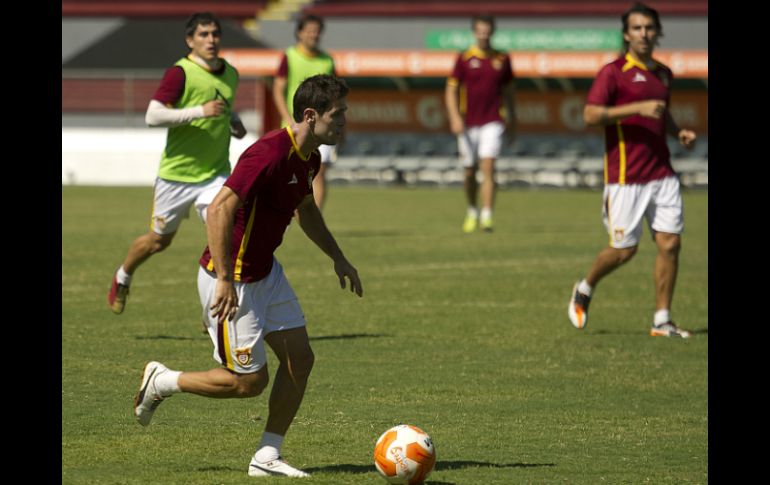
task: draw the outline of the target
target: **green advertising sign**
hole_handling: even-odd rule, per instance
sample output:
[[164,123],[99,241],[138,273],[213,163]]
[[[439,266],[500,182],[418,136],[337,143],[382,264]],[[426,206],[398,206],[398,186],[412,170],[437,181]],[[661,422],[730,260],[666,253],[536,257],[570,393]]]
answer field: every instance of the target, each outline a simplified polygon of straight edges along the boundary
[[[622,36],[619,30],[615,29],[519,29],[515,30],[497,30],[492,38],[491,43],[493,47],[503,50],[619,50],[622,46]],[[474,44],[475,40],[470,30],[450,29],[446,30],[432,30],[427,32],[425,38],[426,48],[440,50],[464,50]]]

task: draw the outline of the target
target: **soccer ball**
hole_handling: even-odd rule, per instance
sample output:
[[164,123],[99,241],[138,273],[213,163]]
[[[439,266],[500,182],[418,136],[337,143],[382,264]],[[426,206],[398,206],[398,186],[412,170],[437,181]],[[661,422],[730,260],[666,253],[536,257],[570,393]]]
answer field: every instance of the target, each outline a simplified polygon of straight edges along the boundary
[[375,465],[379,473],[391,484],[417,484],[423,482],[428,476],[434,467],[436,459],[435,450],[432,440],[429,435],[419,428],[409,425],[397,425],[384,432],[377,441],[374,451],[374,457]]

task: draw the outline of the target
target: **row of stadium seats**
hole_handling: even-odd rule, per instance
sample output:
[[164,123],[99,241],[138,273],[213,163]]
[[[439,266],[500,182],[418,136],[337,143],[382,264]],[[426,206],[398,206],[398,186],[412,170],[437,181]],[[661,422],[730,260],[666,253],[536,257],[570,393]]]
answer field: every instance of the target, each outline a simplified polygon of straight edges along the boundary
[[[445,156],[457,157],[457,140],[452,134],[439,134],[423,135],[406,133],[402,134],[362,133],[350,133],[345,141],[339,148],[339,154],[347,156],[405,156],[414,157]],[[604,153],[604,142],[600,136],[566,136],[521,134],[513,143],[503,147],[501,157],[535,157],[551,159],[574,160],[602,157]],[[668,140],[672,159],[708,159],[708,137],[701,137],[692,151],[688,151],[673,139]]]
[[[329,172],[330,183],[346,183],[388,185],[395,184],[424,185],[461,185],[463,181],[463,171],[455,155],[344,155],[340,154]],[[527,187],[600,188],[603,183],[604,159],[600,157],[568,158],[527,156],[501,156],[496,162],[497,183],[502,187]],[[684,187],[691,188],[708,187],[708,160],[704,158],[678,158],[671,161]]]

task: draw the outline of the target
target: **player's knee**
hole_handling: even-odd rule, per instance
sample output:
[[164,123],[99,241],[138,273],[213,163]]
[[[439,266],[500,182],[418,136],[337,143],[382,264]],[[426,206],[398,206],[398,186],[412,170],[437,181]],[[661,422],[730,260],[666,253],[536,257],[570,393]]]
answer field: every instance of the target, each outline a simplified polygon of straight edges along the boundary
[[159,235],[155,234],[151,242],[151,252],[154,254],[162,251],[169,247],[173,238],[173,235]]
[[257,372],[259,373],[239,377],[236,386],[237,393],[242,397],[255,397],[260,395],[265,389],[269,381],[269,375],[265,372]]
[[632,247],[620,249],[618,253],[618,259],[620,264],[624,264],[633,258],[637,251],[638,246],[632,246]]
[[681,238],[677,236],[672,237],[660,238],[658,242],[658,246],[661,252],[671,256],[675,256],[678,255],[681,249]]
[[308,346],[298,352],[293,353],[290,359],[290,370],[295,380],[307,380],[314,365],[315,356],[311,348]]

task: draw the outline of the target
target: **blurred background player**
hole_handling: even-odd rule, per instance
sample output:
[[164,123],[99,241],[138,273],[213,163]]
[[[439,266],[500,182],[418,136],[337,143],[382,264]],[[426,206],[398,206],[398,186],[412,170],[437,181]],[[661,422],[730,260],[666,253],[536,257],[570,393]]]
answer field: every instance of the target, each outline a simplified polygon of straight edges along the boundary
[[[326,74],[335,75],[334,61],[331,56],[319,48],[320,39],[324,29],[324,23],[321,18],[313,15],[306,14],[299,18],[296,25],[295,33],[298,43],[286,49],[280,63],[273,85],[273,98],[282,120],[281,126],[285,127],[293,123],[293,97],[299,85],[307,78],[317,74]],[[327,145],[322,145],[318,148],[321,154],[321,168],[313,182],[314,195],[317,206],[322,210],[326,197],[326,167],[331,164],[336,154],[335,147]]]
[[314,358],[309,342],[304,315],[295,294],[274,254],[296,209],[300,226],[310,239],[333,260],[335,271],[344,290],[348,278],[351,291],[362,297],[363,290],[356,270],[345,257],[327,228],[313,197],[312,178],[320,166],[319,144],[336,144],[341,137],[345,122],[347,85],[337,77],[319,74],[300,84],[295,97],[294,116],[297,121],[284,128],[266,134],[244,152],[224,186],[211,203],[207,228],[208,244],[200,260],[198,287],[204,317],[214,348],[214,358],[223,366],[203,372],[172,371],[159,362],[150,362],[144,368],[141,386],[134,403],[135,416],[141,425],[148,425],[157,406],[166,398],[177,392],[186,392],[214,398],[249,398],[261,394],[268,382],[265,341],[280,360],[269,399],[269,413],[261,442],[249,465],[248,474],[256,477],[274,475],[305,477],[310,475],[289,465],[282,459],[280,450],[285,436],[302,401]]
[[588,94],[583,116],[587,126],[605,126],[605,184],[603,198],[603,219],[610,237],[609,245],[600,252],[585,278],[575,284],[568,308],[568,316],[575,327],[581,329],[586,327],[592,291],[602,278],[632,258],[636,252],[642,231],[642,217],[646,218],[658,250],[654,268],[656,307],[651,332],[652,336],[689,337],[690,333],[677,327],[671,319],[670,310],[678,268],[678,257],[681,245],[680,236],[683,230],[683,208],[679,181],[671,165],[665,135],[670,134],[689,150],[694,146],[696,135],[693,131],[679,128],[669,112],[672,71],[652,58],[653,51],[663,33],[657,10],[636,2],[622,17],[625,51],[623,55],[600,70]]
[[194,13],[187,22],[185,40],[190,52],[167,70],[147,109],[146,118],[147,125],[169,127],[154,190],[153,212],[149,232],[134,240],[123,263],[115,273],[108,296],[108,304],[113,313],[120,314],[124,310],[132,276],[138,267],[154,254],[168,248],[183,218],[187,218],[192,204],[205,224],[206,208],[221,187],[230,172],[229,149],[231,135],[241,139],[247,134],[244,126],[232,108],[238,83],[238,71],[218,56],[221,38],[220,21],[211,12]]
[[[486,231],[493,230],[493,211],[495,195],[494,164],[500,152],[504,137],[510,142],[515,134],[514,79],[510,58],[506,53],[493,49],[489,43],[496,27],[492,16],[477,16],[472,19],[472,30],[476,43],[458,56],[453,71],[446,84],[445,99],[451,130],[457,137],[460,156],[465,171],[464,188],[468,204],[467,214],[462,229],[467,233],[475,231],[479,225]],[[477,206],[478,185],[475,173],[480,166],[482,172],[481,195],[482,208],[480,215]],[[506,112],[504,119],[499,112],[504,105]]]

